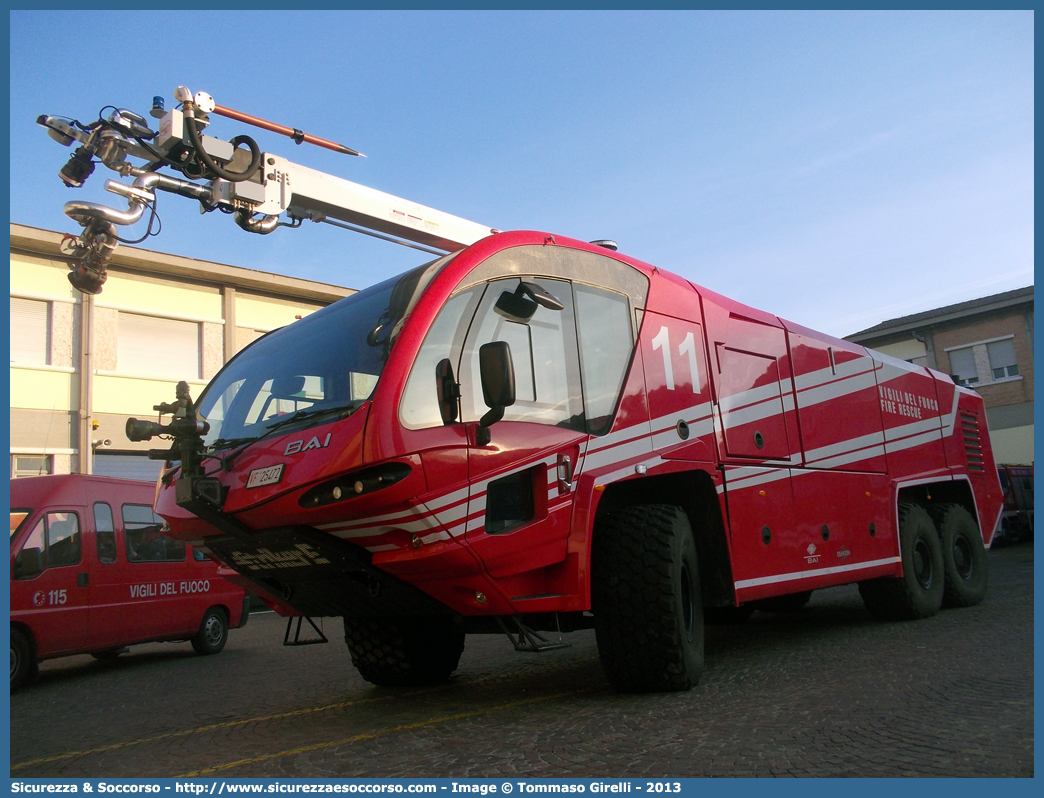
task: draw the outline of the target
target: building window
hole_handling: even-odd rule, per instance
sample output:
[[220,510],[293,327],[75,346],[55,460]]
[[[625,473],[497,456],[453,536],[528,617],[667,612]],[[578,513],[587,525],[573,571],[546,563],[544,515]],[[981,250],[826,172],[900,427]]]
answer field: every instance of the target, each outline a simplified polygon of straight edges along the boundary
[[50,302],[10,297],[10,363],[22,365],[45,365],[49,364],[50,344]]
[[199,323],[120,312],[118,313],[117,370],[122,373],[163,377],[181,380],[199,380],[201,375],[201,327]]
[[997,380],[1019,376],[1019,368],[1017,364],[1013,338],[1011,338],[986,344],[993,379]]
[[979,382],[979,377],[976,365],[973,346],[954,350],[948,352],[950,363],[950,373],[955,383],[962,385],[973,385]]
[[1020,372],[1016,357],[1014,335],[1003,338],[978,342],[970,345],[947,350],[950,363],[950,373],[956,383],[967,386],[987,385],[993,382],[1019,378]]
[[53,474],[53,458],[49,455],[12,455],[11,473],[13,478]]

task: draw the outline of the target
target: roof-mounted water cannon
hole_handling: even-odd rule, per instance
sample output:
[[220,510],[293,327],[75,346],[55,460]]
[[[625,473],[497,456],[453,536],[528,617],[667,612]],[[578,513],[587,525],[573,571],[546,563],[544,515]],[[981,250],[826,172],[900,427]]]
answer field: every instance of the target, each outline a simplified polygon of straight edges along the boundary
[[[211,95],[179,86],[175,92],[177,106],[167,110],[162,97],[154,97],[149,116],[158,120],[158,130],[152,130],[146,117],[110,105],[88,126],[76,120],[43,115],[36,120],[62,146],[80,145],[60,171],[61,180],[70,187],[82,187],[99,162],[122,176],[135,178],[132,185],[109,180],[104,188],[127,199],[128,207],[122,210],[91,202],[67,202],[64,212],[84,228],[79,236],[62,241],[73,285],[88,295],[99,293],[106,278],[107,266],[118,243],[139,243],[157,232],[156,190],[196,199],[203,213],[219,210],[229,213],[243,230],[264,235],[280,227],[300,227],[305,219],[338,226],[439,255],[463,248],[492,233],[493,229],[296,164],[261,149],[252,137],[240,134],[226,141],[203,132],[211,127],[212,116],[220,116],[287,136],[299,144],[306,143],[358,157],[362,153],[341,144],[216,104]],[[143,218],[150,211],[145,235],[131,242],[119,237],[116,227],[133,225]],[[185,180],[158,173],[164,167],[179,172]]]

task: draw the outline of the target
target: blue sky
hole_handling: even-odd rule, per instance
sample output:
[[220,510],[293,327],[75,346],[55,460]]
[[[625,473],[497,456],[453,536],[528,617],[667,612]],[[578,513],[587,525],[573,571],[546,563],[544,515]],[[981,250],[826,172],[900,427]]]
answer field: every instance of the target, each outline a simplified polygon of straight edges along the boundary
[[[218,103],[349,145],[369,157],[352,159],[218,118],[209,132],[224,138],[247,132],[265,149],[300,163],[500,229],[538,229],[582,239],[613,238],[628,253],[741,301],[835,335],[849,334],[886,319],[1033,283],[1033,12],[222,12],[11,12],[11,221],[64,232],[79,230],[61,211],[66,200],[84,199],[127,207],[102,187],[114,174],[100,166],[82,190],[65,189],[56,175],[69,154],[33,123],[41,112],[91,121],[110,103],[145,114],[155,93],[171,106],[176,85],[211,93]],[[422,262],[423,254],[320,224],[261,237],[245,233],[220,213],[201,217],[190,200],[161,194],[162,235],[143,244],[151,249],[361,288]]]

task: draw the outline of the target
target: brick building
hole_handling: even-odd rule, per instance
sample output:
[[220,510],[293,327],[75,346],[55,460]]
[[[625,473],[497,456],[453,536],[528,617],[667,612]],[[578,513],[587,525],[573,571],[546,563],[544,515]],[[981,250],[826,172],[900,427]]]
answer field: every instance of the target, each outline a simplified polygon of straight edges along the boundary
[[1023,288],[885,321],[871,328],[846,336],[848,340],[905,360],[950,374],[956,382],[974,389],[983,397],[996,461],[1000,463],[1033,463],[1033,409],[1034,387],[1033,338],[1034,287]]

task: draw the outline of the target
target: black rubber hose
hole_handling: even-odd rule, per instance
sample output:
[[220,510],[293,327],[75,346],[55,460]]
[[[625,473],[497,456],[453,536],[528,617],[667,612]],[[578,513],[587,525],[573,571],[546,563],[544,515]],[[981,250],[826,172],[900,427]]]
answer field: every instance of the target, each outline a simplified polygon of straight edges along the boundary
[[251,162],[243,172],[230,172],[218,165],[203,148],[200,136],[195,124],[197,120],[186,113],[185,120],[190,139],[200,160],[217,176],[231,182],[239,182],[249,179],[259,168],[261,161],[261,152],[256,142],[248,136],[242,135],[237,136],[229,141],[236,148],[241,144],[248,146],[251,152]]

